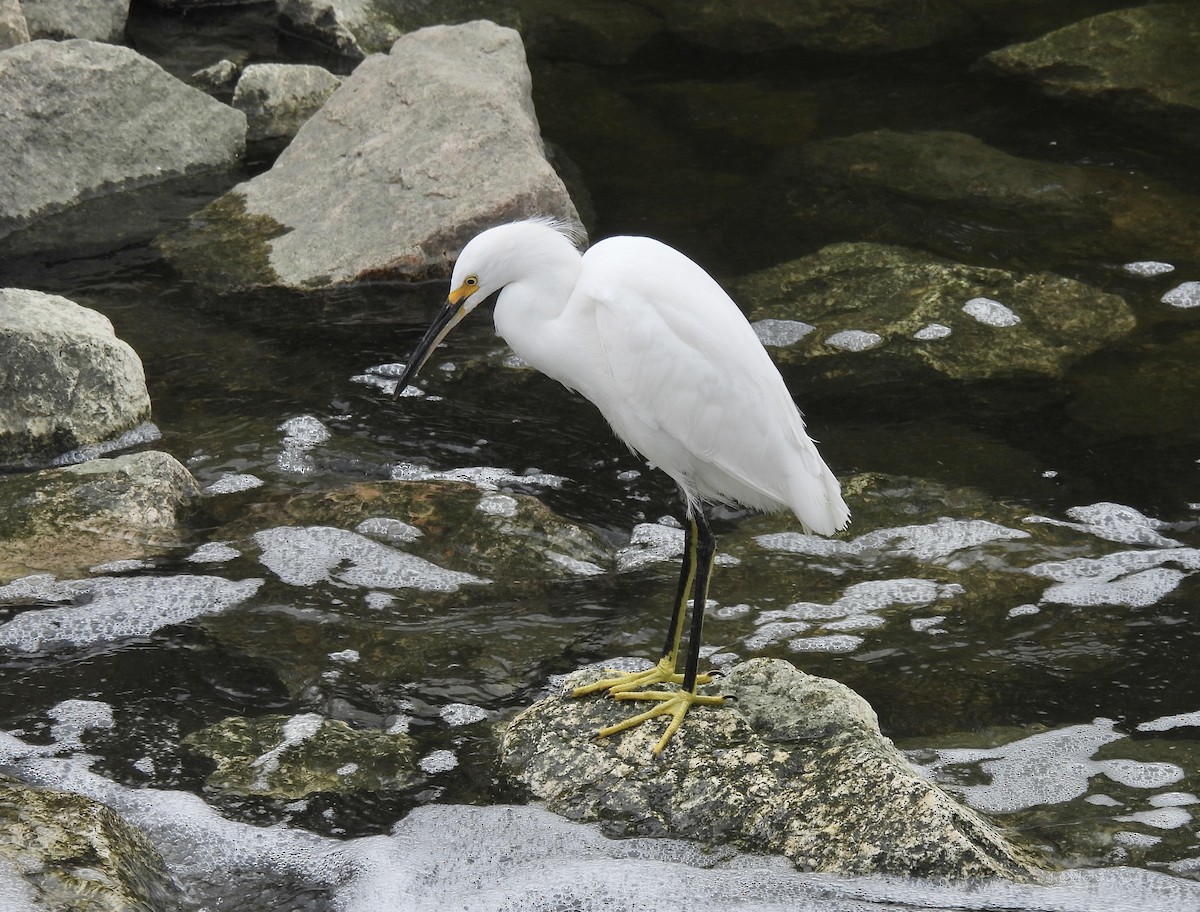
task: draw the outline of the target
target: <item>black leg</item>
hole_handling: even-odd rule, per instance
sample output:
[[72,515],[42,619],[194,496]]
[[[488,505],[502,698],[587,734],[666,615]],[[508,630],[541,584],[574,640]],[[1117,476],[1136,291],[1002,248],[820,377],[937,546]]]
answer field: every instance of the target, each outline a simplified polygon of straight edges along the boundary
[[715,556],[715,538],[702,512],[697,508],[689,519],[689,531],[694,530],[695,541],[693,601],[691,626],[689,637],[687,658],[682,686],[685,691],[696,692],[703,622],[711,570]]
[[693,587],[696,568],[697,525],[695,519],[689,515],[685,533],[685,542],[683,559],[675,603],[662,655],[663,660],[669,661],[672,671],[676,669],[683,622],[689,594]]

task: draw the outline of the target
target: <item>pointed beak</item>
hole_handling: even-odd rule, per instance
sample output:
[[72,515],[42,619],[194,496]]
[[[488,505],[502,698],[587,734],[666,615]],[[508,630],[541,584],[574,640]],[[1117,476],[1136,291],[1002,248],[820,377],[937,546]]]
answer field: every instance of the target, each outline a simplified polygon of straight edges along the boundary
[[440,343],[449,333],[467,314],[464,303],[474,289],[460,288],[453,291],[418,344],[398,381],[392,397],[397,398],[409,386]]

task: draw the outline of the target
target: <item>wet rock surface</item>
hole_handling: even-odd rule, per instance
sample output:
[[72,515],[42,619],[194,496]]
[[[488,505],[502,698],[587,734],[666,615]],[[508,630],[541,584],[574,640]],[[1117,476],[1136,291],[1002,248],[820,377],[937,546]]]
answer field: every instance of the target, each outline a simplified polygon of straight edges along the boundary
[[529,494],[482,491],[470,483],[454,481],[399,481],[386,483],[364,483],[329,492],[263,500],[249,507],[212,505],[211,509],[222,514],[236,510],[239,516],[216,532],[218,538],[237,539],[263,529],[285,526],[335,527],[381,547],[394,546],[461,572],[496,578],[497,585],[507,586],[569,576],[590,566],[597,572],[611,561],[611,549],[593,532],[559,516]]
[[784,661],[762,659],[735,666],[715,684],[705,688],[735,698],[720,708],[693,709],[659,760],[651,752],[662,727],[651,722],[603,740],[594,737],[597,730],[635,712],[634,705],[601,698],[570,699],[569,688],[596,679],[603,673],[589,670],[570,677],[563,694],[548,697],[514,719],[506,730],[501,751],[502,764],[550,808],[574,820],[599,820],[607,831],[619,835],[684,837],[784,854],[801,869],[851,874],[880,873],[942,877],[1032,877],[1042,866],[1034,855],[1009,843],[991,824],[932,785],[880,734],[874,712],[859,696],[836,682],[805,675]]
[[32,787],[6,776],[0,776],[0,860],[6,861],[29,886],[29,895],[39,908],[85,912],[169,912],[182,908],[182,896],[166,869],[158,851],[144,833],[102,803],[68,791]]
[[[1059,377],[1070,364],[1131,333],[1137,324],[1131,308],[1119,297],[1049,273],[1025,274],[963,265],[914,251],[874,244],[843,244],[827,247],[810,256],[743,278],[733,289],[752,319],[811,323],[814,329],[793,340],[781,339],[770,348],[781,361],[804,360],[811,369],[822,359],[835,362],[826,369],[838,374],[925,367],[960,380],[1031,373]],[[845,333],[873,333],[872,355],[846,351]],[[880,361],[894,362],[883,369]]]
[[982,70],[1028,82],[1046,94],[1073,103],[1091,105],[1152,127],[1173,142],[1182,141],[1194,146],[1200,145],[1200,65],[1194,52],[1200,37],[1200,9],[1193,3],[1157,3],[1109,12],[1085,19],[1030,41],[991,52],[979,62]]
[[21,0],[20,4],[33,39],[82,39],[119,44],[124,40],[130,0]]
[[0,170],[0,238],[38,218],[61,210],[90,197],[156,181],[195,170],[229,165],[243,155],[245,140],[245,116],[167,74],[161,67],[128,48],[82,40],[44,41],[24,43],[0,53],[0,94],[7,98],[5,117],[0,123],[0,160],[12,164]]
[[232,106],[246,114],[248,126],[247,138],[251,141],[290,138],[325,102],[341,83],[340,79],[321,67],[306,65],[268,64],[251,64],[242,71],[233,94]]
[[8,478],[0,492],[4,504],[0,529],[0,579],[7,580],[38,571],[72,576],[104,562],[137,559],[178,544],[184,511],[199,495],[199,489],[190,473],[169,454],[151,451],[107,459],[98,459],[72,466]]
[[186,230],[162,240],[165,253],[185,272],[222,290],[263,284],[305,289],[382,278],[420,278],[445,274],[461,246],[483,226],[535,212],[577,222],[577,213],[560,179],[547,161],[530,97],[530,79],[519,34],[482,21],[454,27],[431,27],[403,37],[388,54],[367,58],[304,127],[268,172],[242,184],[195,216]]
[[217,763],[216,768],[206,779],[206,787],[222,795],[254,795],[290,801],[325,791],[349,794],[362,791],[386,791],[406,788],[418,778],[414,739],[404,734],[355,730],[342,721],[326,719],[316,713],[289,717],[265,716],[252,719],[234,717],[186,737],[184,745]]
[[0,292],[0,466],[41,464],[71,449],[103,442],[133,429],[150,416],[150,401],[141,360],[128,344],[117,338],[107,317],[59,296],[31,290],[10,288]]
[[0,50],[30,41],[29,30],[19,0],[0,0]]
[[1076,258],[1145,247],[1190,260],[1200,256],[1200,207],[1193,198],[1136,173],[1126,175],[1109,169],[1063,164],[1011,155],[967,134],[945,131],[907,132],[880,130],[812,142],[779,156],[767,192],[782,184],[790,217],[805,225],[822,224],[827,231],[888,241],[917,236],[928,250],[957,258],[969,249],[977,260],[989,255],[1038,263],[1047,247]]

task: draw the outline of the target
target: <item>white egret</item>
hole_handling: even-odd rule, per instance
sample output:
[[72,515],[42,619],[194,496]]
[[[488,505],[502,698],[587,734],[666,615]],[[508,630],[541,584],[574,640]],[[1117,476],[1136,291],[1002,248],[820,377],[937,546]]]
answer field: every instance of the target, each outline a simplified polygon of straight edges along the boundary
[[[685,555],[664,650],[658,664],[645,672],[619,673],[573,691],[574,697],[604,691],[619,700],[652,701],[655,705],[640,714],[597,732],[603,738],[664,714],[672,717],[654,752],[660,754],[693,705],[719,705],[723,698],[696,693],[711,677],[698,673],[702,623],[716,543],[702,509],[702,502],[735,503],[766,512],[791,510],[807,531],[831,535],[850,519],[838,482],[817,451],[782,378],[737,305],[701,267],[671,247],[645,237],[611,237],[580,254],[564,227],[550,219],[536,219],[502,225],[482,232],[464,247],[454,267],[448,299],[417,347],[398,382],[396,395],[403,391],[450,330],[493,293],[500,292],[494,310],[495,328],[521,359],[594,403],[620,439],[675,480],[682,493],[686,512]],[[681,636],[690,594],[693,603],[684,673],[677,673]]]

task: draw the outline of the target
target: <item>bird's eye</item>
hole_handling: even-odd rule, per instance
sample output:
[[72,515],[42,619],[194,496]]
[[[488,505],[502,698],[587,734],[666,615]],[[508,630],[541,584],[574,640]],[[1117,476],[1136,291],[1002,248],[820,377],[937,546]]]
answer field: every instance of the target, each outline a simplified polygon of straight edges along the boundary
[[466,278],[463,284],[469,287],[476,287],[478,284],[478,278],[473,275]]

